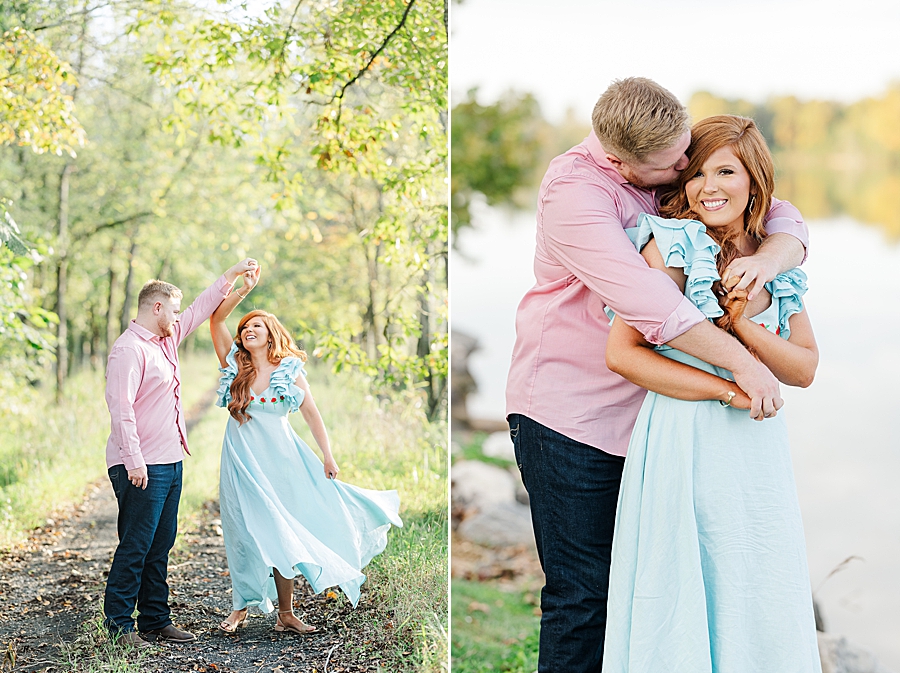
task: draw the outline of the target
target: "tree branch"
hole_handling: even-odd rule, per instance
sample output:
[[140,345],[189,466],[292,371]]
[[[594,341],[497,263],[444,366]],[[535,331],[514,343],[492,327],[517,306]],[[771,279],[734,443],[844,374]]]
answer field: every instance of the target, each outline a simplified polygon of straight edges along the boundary
[[105,2],[93,7],[89,7],[66,14],[59,20],[55,23],[44,24],[28,29],[32,32],[37,32],[54,28],[70,24],[79,16],[90,14],[97,10],[110,6],[111,2]]
[[126,224],[133,221],[153,214],[153,211],[145,211],[130,215],[126,217],[99,225],[92,229],[78,236],[75,240],[77,241],[81,241],[91,237],[101,231]]
[[294,19],[295,19],[303,0],[298,0],[289,22],[279,54],[276,60],[283,66],[286,47],[292,31]]
[[[126,217],[99,225],[92,229],[85,232],[73,240],[82,241],[90,238],[101,231],[128,223],[132,221],[154,214],[153,211],[143,211]],[[165,199],[179,177],[187,168],[192,162],[193,156],[199,144],[199,135],[198,140],[194,143],[185,159],[180,167],[172,177],[163,191],[158,200],[161,201]]]
[[366,64],[358,71],[356,75],[343,85],[339,93],[334,96],[331,102],[338,99],[338,108],[337,115],[335,120],[336,128],[339,132],[342,109],[342,100],[347,90],[363,76],[370,68],[376,59],[387,46],[394,37],[403,27],[416,0],[410,0],[404,11],[399,23],[394,28],[385,38]]

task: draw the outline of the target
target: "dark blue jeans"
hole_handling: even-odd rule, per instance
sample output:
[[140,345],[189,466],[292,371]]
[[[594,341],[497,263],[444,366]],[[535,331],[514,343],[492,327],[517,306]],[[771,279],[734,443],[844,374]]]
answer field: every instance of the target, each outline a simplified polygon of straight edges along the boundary
[[135,630],[133,615],[136,606],[139,613],[137,624],[140,631],[159,629],[171,624],[168,596],[167,572],[168,556],[176,538],[178,505],[182,488],[182,463],[147,465],[149,480],[146,489],[137,488],[128,480],[127,469],[122,465],[112,466],[108,472],[119,507],[117,526],[119,541],[108,577],[104,601],[105,624],[111,632],[125,632]]
[[539,661],[539,673],[595,673],[601,671],[611,553],[616,507],[624,460],[569,438],[519,414],[512,414],[508,418],[518,466],[529,496],[537,550],[546,578],[541,597],[542,610]]

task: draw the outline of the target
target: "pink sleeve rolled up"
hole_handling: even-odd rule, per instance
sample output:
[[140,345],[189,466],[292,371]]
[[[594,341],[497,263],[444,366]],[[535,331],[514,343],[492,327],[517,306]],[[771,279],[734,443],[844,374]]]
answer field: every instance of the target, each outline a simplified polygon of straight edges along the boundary
[[804,247],[804,256],[803,261],[805,261],[808,254],[809,240],[809,230],[798,209],[788,202],[773,198],[771,207],[766,217],[765,226],[767,234],[784,233],[791,235],[800,240]]
[[621,215],[614,211],[616,195],[611,193],[604,199],[597,198],[598,187],[576,179],[560,179],[547,188],[543,205],[543,241],[547,252],[576,277],[627,323],[639,330],[650,343],[662,344],[682,334],[705,318],[664,272],[649,267],[623,229]]

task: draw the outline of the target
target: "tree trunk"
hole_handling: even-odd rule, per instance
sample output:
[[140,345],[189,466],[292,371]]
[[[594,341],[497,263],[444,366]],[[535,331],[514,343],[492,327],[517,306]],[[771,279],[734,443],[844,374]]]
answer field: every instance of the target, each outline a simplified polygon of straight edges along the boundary
[[114,314],[114,306],[118,276],[116,272],[115,263],[116,253],[117,247],[116,243],[117,239],[114,237],[110,249],[108,280],[109,286],[107,302],[106,323],[106,340],[105,359],[108,359],[109,354],[113,345],[119,334],[117,331],[121,321],[115,319]]
[[62,399],[69,363],[66,294],[67,296],[67,283],[68,261],[67,256],[68,234],[69,196],[69,177],[74,168],[74,164],[67,164],[62,171],[60,179],[59,196],[57,242],[59,253],[57,268],[56,312],[59,318],[57,332],[56,398],[58,402]]
[[[89,306],[89,321],[88,325],[89,333],[89,345],[88,362],[92,369],[97,369],[100,365],[100,361],[102,338],[101,339],[102,329],[102,316],[100,304],[92,302]],[[83,367],[84,361],[83,356],[80,363]]]
[[[67,311],[66,301],[67,297],[68,248],[69,184],[69,176],[75,169],[75,165],[67,162],[60,177],[57,243],[59,250],[57,269],[57,281],[56,312],[59,318],[57,333],[56,401],[60,402],[63,396],[65,383],[68,375],[69,363]],[[84,61],[84,49],[89,15],[86,11],[83,16],[77,63],[77,72],[81,72]],[[77,86],[72,93],[72,101],[75,102],[78,92]]]
[[[431,336],[440,326],[434,324],[435,308],[432,296],[429,292],[423,291],[420,295],[420,311],[419,318],[421,333],[417,346],[417,354],[427,365],[427,360],[430,355],[431,343]],[[434,421],[439,418],[446,392],[447,380],[445,376],[433,371],[431,367],[426,367],[427,416],[430,421]],[[443,263],[446,270],[446,257],[442,256],[435,259],[435,264],[426,270],[423,285],[433,287],[440,282],[446,282],[446,273],[439,273],[435,267],[440,259]],[[429,253],[432,246],[428,245],[425,252]]]
[[167,251],[165,256],[161,262],[156,278],[167,282],[166,278],[169,274],[171,270],[171,251]]
[[378,277],[378,260],[380,244],[366,246],[366,253],[368,274],[366,311],[363,317],[363,336],[367,354],[373,361],[377,359],[377,338],[376,315],[375,311]]
[[132,306],[135,300],[134,291],[134,269],[138,247],[137,240],[137,230],[133,229],[130,235],[130,246],[127,259],[128,265],[127,273],[125,283],[125,292],[120,320],[120,335],[127,329],[131,319],[133,307]]

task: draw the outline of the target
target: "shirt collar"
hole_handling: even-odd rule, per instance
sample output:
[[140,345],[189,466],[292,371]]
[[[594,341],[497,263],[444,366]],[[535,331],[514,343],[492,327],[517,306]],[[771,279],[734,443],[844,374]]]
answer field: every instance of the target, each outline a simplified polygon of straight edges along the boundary
[[606,157],[606,152],[593,130],[586,139],[585,143],[592,157],[597,164],[599,168],[605,172],[620,185],[626,185],[631,188],[643,193],[648,194],[654,199],[656,198],[656,188],[649,189],[635,186],[622,176],[619,172]]
[[614,180],[623,185],[630,184],[615,168],[606,157],[607,152],[603,147],[592,129],[585,141],[587,148],[596,164]]
[[158,343],[161,341],[161,337],[151,332],[142,326],[136,323],[136,321],[132,319],[128,325],[128,329],[144,340]]

